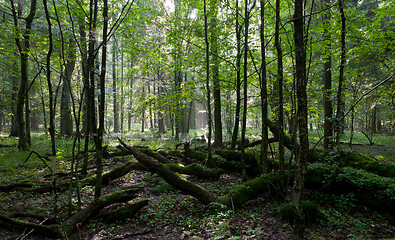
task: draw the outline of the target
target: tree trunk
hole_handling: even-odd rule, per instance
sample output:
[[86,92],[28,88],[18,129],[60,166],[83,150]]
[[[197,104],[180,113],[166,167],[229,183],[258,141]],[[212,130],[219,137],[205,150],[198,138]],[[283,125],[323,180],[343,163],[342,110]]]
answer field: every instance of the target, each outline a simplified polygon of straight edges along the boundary
[[213,83],[214,91],[213,89],[214,105],[214,138],[213,147],[222,147],[223,143],[222,134],[222,128],[221,105],[221,94],[220,87],[219,70],[218,47],[218,42],[217,31],[219,30],[217,27],[217,21],[218,10],[219,4],[217,0],[213,0],[215,1],[211,1],[210,7],[211,13],[210,15],[211,19],[210,30],[211,34],[211,44],[212,60],[213,64],[212,68],[213,78]]
[[337,105],[336,118],[338,122],[340,119],[344,119],[337,123],[335,130],[336,132],[336,144],[340,144],[340,139],[344,131],[345,122],[344,121],[345,104],[344,87],[344,69],[346,61],[346,50],[345,45],[346,31],[346,20],[343,7],[343,0],[339,0],[339,9],[341,17],[341,53],[340,57],[339,76],[339,80],[337,94]]
[[114,133],[119,133],[120,131],[119,112],[117,97],[117,91],[118,93],[117,86],[116,66],[117,52],[116,54],[117,48],[117,44],[114,36],[112,55],[112,74],[113,86],[112,84],[113,90],[113,100],[114,120],[114,130],[113,128]]
[[63,83],[62,94],[60,115],[60,133],[64,135],[72,135],[73,131],[73,124],[70,103],[71,82],[72,76],[75,66],[76,61],[76,57],[74,52],[76,49],[74,40],[70,38],[70,42],[67,55],[67,60],[63,76]]
[[242,177],[243,181],[247,181],[247,176],[245,162],[245,149],[246,139],[245,135],[246,135],[247,114],[248,92],[248,83],[247,85],[248,77],[248,68],[247,70],[248,64],[248,36],[249,18],[250,16],[248,6],[248,2],[250,2],[246,0],[245,3],[245,14],[244,23],[245,21],[244,29],[245,27],[244,36],[244,65],[243,72],[244,70],[243,83],[243,118],[242,122],[241,145],[241,157]]
[[97,177],[95,189],[95,200],[99,199],[101,195],[102,185],[102,174],[103,168],[102,164],[103,158],[103,135],[104,131],[105,101],[105,78],[106,72],[107,50],[107,44],[108,38],[107,40],[108,17],[108,0],[103,0],[103,20],[104,18],[103,27],[103,40],[101,69],[100,80],[100,90],[99,113],[99,127],[97,130],[95,138],[96,154],[96,173]]
[[47,4],[47,0],[44,0],[44,4],[47,23],[48,25],[49,43],[49,47],[48,52],[46,58],[46,69],[47,83],[49,95],[49,131],[51,139],[51,145],[52,155],[54,156],[56,155],[55,134],[55,125],[54,121],[55,117],[55,112],[53,100],[53,94],[51,78],[51,55],[53,51],[53,43],[52,26],[48,10]]
[[[37,0],[32,0],[31,2],[29,15],[25,18],[26,22],[26,28],[23,34],[23,44],[21,43],[21,39],[18,37],[14,38],[20,54],[21,68],[21,79],[17,95],[16,114],[16,120],[18,128],[18,148],[21,150],[25,150],[29,149],[29,145],[28,140],[26,133],[26,125],[24,114],[25,100],[28,94],[27,90],[28,86],[28,68],[29,64],[28,61],[30,49],[30,32],[32,27],[32,23],[34,19],[36,11]],[[18,8],[18,16],[15,10],[14,1],[10,0],[14,23],[17,30],[18,28],[18,17],[21,17],[23,11],[19,11],[20,9]]]
[[208,148],[208,155],[207,159],[206,164],[209,167],[213,167],[215,164],[212,158],[211,140],[212,128],[212,124],[211,105],[211,101],[210,80],[210,62],[209,49],[208,32],[207,11],[206,0],[204,0],[204,12],[205,30],[205,34],[206,66],[206,83],[207,99],[207,103],[208,125],[208,142],[207,140]]
[[240,74],[241,50],[241,26],[239,26],[239,10],[238,0],[236,0],[236,36],[237,53],[236,60],[236,103],[235,116],[234,127],[232,136],[231,149],[234,150],[235,148],[238,136],[240,118],[241,98],[241,78]]
[[301,240],[304,239],[305,225],[305,219],[301,205],[303,189],[304,189],[304,180],[307,169],[307,158],[309,149],[308,132],[308,123],[307,118],[308,114],[307,99],[307,93],[306,89],[307,85],[306,70],[306,54],[304,32],[304,19],[303,15],[304,9],[303,4],[303,0],[295,0],[294,5],[294,17],[293,15],[294,27],[295,55],[296,69],[297,94],[298,106],[298,116],[299,138],[300,143],[299,152],[297,160],[297,168],[293,190],[292,201],[295,213],[295,226],[294,230],[296,238]]
[[[326,10],[323,21],[325,27],[323,36],[324,40],[324,52],[323,50],[324,55],[323,62],[324,62],[323,71],[324,71],[323,76],[324,88],[323,88],[324,126],[324,149],[333,149],[333,139],[332,120],[333,114],[331,97],[332,93],[332,82],[331,69],[332,65],[331,54],[331,40],[330,25],[331,27],[330,20],[330,12]],[[325,0],[325,7],[330,7],[330,0]]]
[[[276,0],[276,13],[275,36],[275,44],[277,52],[277,71],[278,93],[278,127],[280,133],[284,132],[284,121],[283,98],[283,65],[282,50],[281,41],[279,33],[280,29],[280,0]],[[279,146],[279,167],[281,179],[283,179],[285,166],[284,165],[284,143],[283,134],[278,134]],[[285,186],[283,180],[280,185],[281,189]]]

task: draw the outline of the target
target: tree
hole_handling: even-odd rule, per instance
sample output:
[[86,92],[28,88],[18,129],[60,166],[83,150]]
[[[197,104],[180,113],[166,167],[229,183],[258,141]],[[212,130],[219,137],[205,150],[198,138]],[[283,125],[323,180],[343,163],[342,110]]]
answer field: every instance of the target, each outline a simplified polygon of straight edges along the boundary
[[301,240],[304,239],[305,224],[304,223],[305,220],[303,211],[301,205],[302,196],[304,185],[304,179],[307,169],[307,157],[309,152],[308,123],[307,117],[308,113],[307,96],[306,59],[306,54],[304,30],[305,25],[303,16],[304,8],[303,0],[295,0],[294,5],[294,17],[293,15],[294,29],[295,55],[295,60],[297,89],[298,111],[299,144],[300,144],[297,162],[297,167],[294,184],[292,201],[295,214],[295,227],[294,229],[296,238]]
[[207,166],[210,167],[214,166],[214,163],[212,157],[211,143],[212,125],[211,108],[211,104],[210,77],[210,61],[209,46],[208,33],[207,12],[206,0],[204,0],[204,22],[205,26],[204,30],[205,34],[204,36],[205,40],[206,64],[206,80],[207,102],[208,124],[208,138],[207,142],[208,146],[208,153],[206,163]]
[[223,143],[222,142],[222,131],[221,98],[221,94],[219,74],[219,69],[218,46],[218,36],[217,32],[219,30],[217,26],[218,19],[217,14],[218,16],[218,10],[219,2],[216,0],[211,0],[210,8],[211,10],[211,22],[210,26],[211,38],[211,48],[213,67],[212,65],[213,81],[213,85],[214,91],[213,89],[214,105],[214,138],[213,147],[222,147]]
[[73,124],[70,104],[71,92],[71,85],[72,75],[75,67],[76,61],[75,51],[76,49],[74,40],[71,37],[69,40],[69,45],[67,49],[67,57],[66,64],[64,69],[64,73],[62,74],[63,80],[62,93],[61,97],[60,118],[60,133],[64,135],[72,135],[73,131]]
[[[330,9],[325,11],[323,20],[324,24],[324,32],[323,36],[324,40],[324,48],[323,55],[324,53],[323,62],[323,94],[324,116],[324,149],[333,149],[333,129],[332,124],[333,118],[332,120],[333,115],[332,104],[332,70],[331,45],[330,20],[331,16]],[[330,0],[325,0],[325,8],[330,8]]]
[[119,133],[120,131],[119,112],[119,108],[117,98],[118,91],[117,88],[117,77],[116,73],[117,73],[116,69],[117,51],[117,47],[118,49],[117,43],[115,37],[114,38],[114,39],[112,47],[112,70],[113,90],[113,100],[114,120],[114,130],[112,130],[116,133]]
[[97,177],[95,189],[95,200],[99,199],[101,196],[102,185],[103,157],[103,139],[104,127],[105,105],[105,83],[107,60],[107,46],[108,38],[107,34],[108,28],[108,0],[103,0],[103,20],[104,18],[103,27],[103,32],[102,53],[102,57],[100,79],[99,87],[100,87],[99,115],[99,126],[94,136],[96,149],[96,175]]
[[[21,40],[19,37],[19,31],[18,16],[15,7],[14,1],[10,0],[11,8],[15,27],[16,31],[15,39],[18,50],[20,55],[21,73],[21,77],[20,84],[18,90],[17,96],[16,113],[16,120],[18,128],[18,135],[19,139],[18,144],[18,149],[25,150],[29,149],[29,140],[27,136],[31,134],[26,132],[26,125],[24,114],[24,108],[28,94],[29,66],[30,39],[31,30],[33,21],[36,13],[37,0],[32,0],[30,6],[30,10],[29,15],[25,18],[26,24],[25,29],[22,34],[23,40],[23,45]],[[26,110],[28,113],[29,109]]]
[[343,0],[339,0],[339,10],[341,18],[341,52],[340,57],[339,78],[337,94],[337,101],[336,120],[338,121],[335,127],[336,137],[336,144],[340,144],[340,138],[344,130],[344,120],[339,119],[343,119],[345,110],[344,87],[344,70],[346,62],[346,21],[343,4]]
[[236,144],[238,136],[240,118],[241,96],[241,78],[240,73],[241,69],[240,65],[241,59],[241,26],[239,26],[239,11],[238,0],[236,0],[236,17],[235,15],[236,21],[235,25],[236,31],[236,46],[237,50],[236,55],[236,101],[235,118],[233,131],[232,138],[231,149],[235,149]]

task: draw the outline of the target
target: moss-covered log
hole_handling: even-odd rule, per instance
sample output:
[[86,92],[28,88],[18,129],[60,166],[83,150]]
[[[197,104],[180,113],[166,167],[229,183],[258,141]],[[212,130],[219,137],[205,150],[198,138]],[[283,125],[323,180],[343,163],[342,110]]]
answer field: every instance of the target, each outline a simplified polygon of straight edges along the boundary
[[[223,158],[215,158],[216,160],[216,164],[218,167],[232,171],[241,171],[241,152],[236,151],[232,150],[222,149],[220,149],[215,151],[215,155],[216,154],[222,157]],[[259,154],[249,151],[248,150],[245,154],[245,162],[248,175],[252,175],[253,176],[259,173],[259,169],[258,164],[260,160],[259,158]]]
[[219,197],[214,201],[221,203],[231,208],[239,209],[244,203],[268,191],[270,186],[269,182],[274,182],[278,177],[273,174],[268,174],[243,183],[239,185],[234,187],[229,193],[223,196]]
[[36,233],[44,236],[53,238],[57,238],[61,237],[61,234],[58,228],[58,225],[50,225],[50,226],[31,223],[23,221],[0,214],[0,226],[5,227],[13,228],[21,230],[34,230],[34,233]]
[[[391,212],[395,212],[395,179],[392,177],[384,177],[368,172],[364,170],[347,167],[341,168],[337,168],[328,164],[322,163],[315,163],[309,165],[306,177],[306,187],[313,189],[325,190],[326,191],[337,194],[342,194],[353,193],[358,201],[358,203],[375,209],[380,209]],[[322,189],[324,185],[327,189]]]
[[122,145],[130,151],[138,161],[146,167],[151,171],[158,174],[160,176],[167,182],[174,187],[180,190],[184,193],[192,196],[196,198],[205,204],[208,204],[214,200],[215,198],[214,194],[211,193],[205,189],[198,185],[188,181],[182,178],[177,174],[173,172],[170,168],[162,164],[153,158],[141,152],[137,149],[124,143],[120,138],[119,140]]
[[[125,163],[116,167],[111,170],[104,173],[103,172],[102,179],[102,184],[104,185],[109,183],[109,182],[124,176],[133,170],[148,170],[142,165],[134,160],[130,160]],[[90,185],[94,186],[96,183],[96,175],[94,175],[80,180],[80,184],[83,185]]]
[[149,201],[148,199],[143,199],[138,201],[127,206],[123,207],[111,212],[106,213],[102,215],[102,219],[107,222],[113,222],[125,220],[125,219],[134,217],[140,209],[147,205]]
[[359,169],[362,169],[375,174],[386,177],[391,177],[395,176],[395,164],[387,162],[377,160],[363,155],[357,152],[353,151],[347,151],[331,152],[323,150],[315,149],[310,151],[309,156],[309,163],[319,162],[331,164],[335,164],[341,167],[351,167]]
[[206,178],[217,179],[221,176],[220,175],[224,173],[224,169],[214,169],[206,168],[196,163],[192,163],[192,164],[185,166],[184,166],[180,164],[166,164],[166,166],[170,168],[172,171],[177,172],[181,174],[192,175],[202,178]]
[[88,206],[68,219],[62,224],[62,228],[67,234],[69,236],[75,232],[87,219],[93,215],[97,214],[103,208],[112,204],[122,202],[128,201],[136,197],[136,189],[129,189],[127,190],[123,190],[108,194],[103,196],[89,204]]

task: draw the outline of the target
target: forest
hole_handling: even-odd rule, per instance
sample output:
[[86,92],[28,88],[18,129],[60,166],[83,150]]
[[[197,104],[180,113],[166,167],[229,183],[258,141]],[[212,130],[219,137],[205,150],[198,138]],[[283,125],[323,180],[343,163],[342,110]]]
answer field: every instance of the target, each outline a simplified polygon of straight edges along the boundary
[[0,0],[0,239],[339,239],[395,239],[395,0]]

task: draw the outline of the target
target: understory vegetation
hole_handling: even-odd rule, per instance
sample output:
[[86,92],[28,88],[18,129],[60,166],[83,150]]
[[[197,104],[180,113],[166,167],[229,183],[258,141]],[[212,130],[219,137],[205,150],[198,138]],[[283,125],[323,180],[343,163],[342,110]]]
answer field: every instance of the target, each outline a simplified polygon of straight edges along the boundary
[[[255,239],[291,239],[293,235],[293,209],[290,203],[290,189],[280,192],[276,182],[267,183],[273,185],[270,190],[259,195],[237,207],[228,207],[215,201],[206,204],[172,186],[156,173],[138,170],[132,170],[125,175],[111,181],[103,187],[103,195],[122,190],[135,188],[137,197],[132,200],[113,204],[97,211],[79,226],[69,239]],[[343,145],[341,152],[328,152],[321,149],[311,150],[304,194],[306,200],[302,205],[307,218],[306,239],[388,239],[395,235],[394,214],[395,199],[394,160],[393,155],[395,147],[391,136],[377,135],[386,145],[379,144],[372,146],[367,145],[363,137],[356,137],[354,151]],[[1,136],[0,176],[0,215],[40,224],[61,224],[69,218],[69,186],[55,194],[50,191],[44,193],[31,190],[53,182],[50,169],[51,163],[34,154],[28,158],[30,152],[20,152],[14,146],[18,140],[14,138]],[[228,170],[216,179],[199,178],[192,175],[180,175],[185,179],[199,185],[217,196],[224,196],[242,184],[240,170]],[[150,131],[136,136],[129,135],[123,137],[131,145],[156,150],[175,162],[182,163],[183,149],[174,150],[176,141],[155,139]],[[58,154],[55,160],[58,167],[55,171],[57,182],[69,181],[70,155],[73,138],[57,138]],[[0,228],[1,239],[15,239],[19,238],[40,239],[45,236],[28,227],[21,231],[10,223],[3,222],[8,228]],[[86,207],[93,200],[94,190],[92,186],[80,184],[80,203],[74,190],[71,200],[72,215]],[[43,133],[33,133],[34,144],[33,150],[43,156],[50,151],[48,137]],[[129,155],[108,157],[104,162],[105,172],[132,160]],[[118,210],[116,217],[109,220],[107,214],[140,201],[145,201],[138,213],[122,215]],[[106,143],[108,153],[113,154],[119,151],[119,142],[114,138],[108,136]],[[29,183],[33,186],[9,189],[5,187],[17,183]],[[268,156],[276,166],[276,144],[272,144],[273,153]],[[95,173],[93,158],[89,169],[89,176]],[[205,153],[201,144],[193,147],[198,151]],[[255,135],[250,131],[249,137],[252,141]],[[258,153],[259,149],[252,148],[248,150]],[[196,133],[189,137],[196,137],[200,134]],[[250,175],[249,180],[254,179],[255,175]],[[57,211],[55,214],[54,201]],[[273,173],[277,171],[274,166]]]

